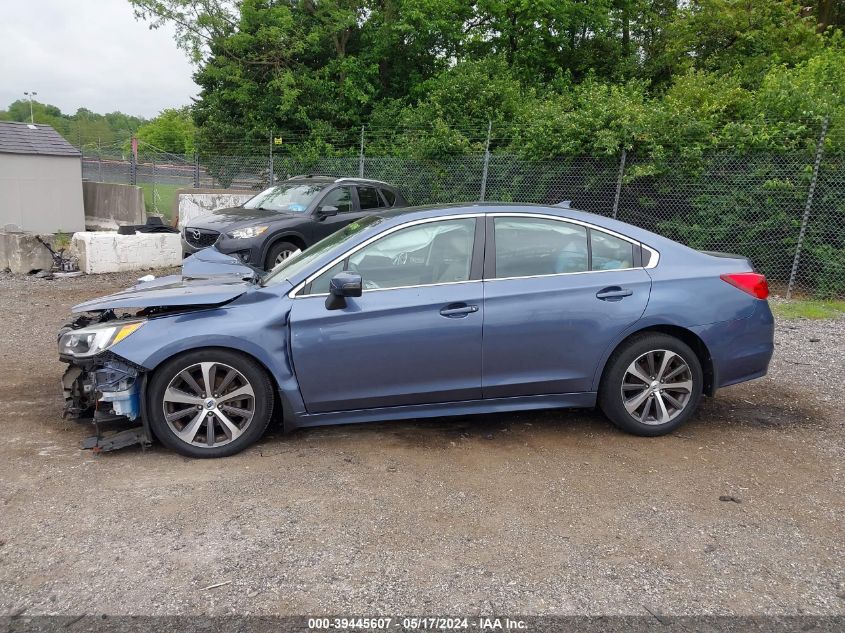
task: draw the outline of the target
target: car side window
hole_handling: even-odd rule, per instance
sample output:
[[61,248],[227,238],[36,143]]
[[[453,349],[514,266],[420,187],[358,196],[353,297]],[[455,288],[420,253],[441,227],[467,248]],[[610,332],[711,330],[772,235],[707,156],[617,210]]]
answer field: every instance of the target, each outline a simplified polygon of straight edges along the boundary
[[360,206],[362,210],[377,208],[385,206],[376,188],[359,186],[357,188]]
[[627,241],[598,230],[592,229],[590,232],[592,260],[592,270],[609,270],[633,268],[633,245]]
[[388,189],[380,189],[381,193],[383,197],[387,203],[387,205],[391,207],[394,206],[396,200],[396,196],[394,192]]
[[365,290],[382,289],[392,289],[413,286],[465,281],[469,281],[475,230],[475,218],[468,218],[424,223],[398,230],[362,248],[320,275],[311,282],[307,294],[324,294],[328,292],[330,279],[343,270],[358,272],[362,277]]
[[589,255],[587,239],[587,231],[585,227],[563,221],[536,218],[494,217],[496,278],[520,277],[589,271]]
[[338,208],[338,213],[347,213],[353,210],[352,206],[351,189],[350,187],[340,187],[328,193],[320,203],[320,206],[334,206]]
[[345,261],[342,261],[335,264],[321,275],[313,280],[309,285],[305,294],[329,294],[331,278],[344,270]]

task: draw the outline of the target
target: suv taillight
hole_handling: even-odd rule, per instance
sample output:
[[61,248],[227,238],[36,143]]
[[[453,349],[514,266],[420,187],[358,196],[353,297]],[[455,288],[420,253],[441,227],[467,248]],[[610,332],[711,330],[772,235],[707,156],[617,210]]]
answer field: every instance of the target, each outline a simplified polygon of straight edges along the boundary
[[758,299],[765,300],[769,295],[769,288],[765,276],[761,274],[750,272],[723,274],[719,277],[728,283]]

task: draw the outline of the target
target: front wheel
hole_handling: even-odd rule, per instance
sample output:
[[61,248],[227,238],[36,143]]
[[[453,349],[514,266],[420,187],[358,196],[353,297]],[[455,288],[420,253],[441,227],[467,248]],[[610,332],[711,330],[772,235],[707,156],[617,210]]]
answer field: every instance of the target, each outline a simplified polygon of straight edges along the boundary
[[694,413],[699,403],[703,388],[703,373],[697,356],[689,346],[675,337],[658,333],[648,333],[631,338],[611,356],[599,390],[599,405],[607,417],[617,426],[635,435],[656,436],[668,433],[685,423]]
[[282,241],[273,245],[268,252],[265,262],[265,270],[271,270],[289,258],[299,253],[301,250],[298,246],[290,242]]
[[151,427],[157,438],[164,444],[182,454],[193,457],[220,457],[235,454],[257,441],[265,431],[272,417],[273,399],[272,386],[268,375],[258,363],[249,357],[232,350],[209,348],[189,352],[168,361],[155,371],[149,383],[147,410]]

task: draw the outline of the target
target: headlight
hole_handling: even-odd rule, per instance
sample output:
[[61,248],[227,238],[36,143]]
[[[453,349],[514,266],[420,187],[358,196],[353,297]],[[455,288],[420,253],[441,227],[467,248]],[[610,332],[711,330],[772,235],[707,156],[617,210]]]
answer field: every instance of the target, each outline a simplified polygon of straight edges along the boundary
[[243,239],[255,237],[264,233],[269,227],[267,226],[255,226],[236,230],[230,233],[230,237],[237,239]]
[[108,348],[124,339],[139,329],[146,321],[122,321],[96,325],[66,332],[59,338],[59,354],[83,358],[92,356]]

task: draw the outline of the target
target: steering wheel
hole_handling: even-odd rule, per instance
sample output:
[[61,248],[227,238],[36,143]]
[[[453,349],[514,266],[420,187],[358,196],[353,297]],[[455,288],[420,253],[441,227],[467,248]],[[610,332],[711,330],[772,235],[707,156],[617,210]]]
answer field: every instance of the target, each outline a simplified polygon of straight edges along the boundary
[[[373,281],[365,278],[362,274],[363,285],[364,289],[378,289],[381,287]],[[350,261],[347,268],[347,272],[352,272],[356,273],[361,274],[357,266]]]
[[408,260],[408,252],[400,252],[393,258],[392,263],[394,265],[405,265]]

